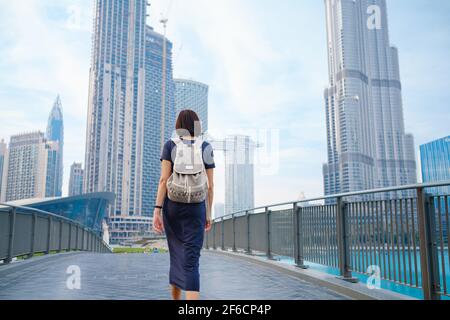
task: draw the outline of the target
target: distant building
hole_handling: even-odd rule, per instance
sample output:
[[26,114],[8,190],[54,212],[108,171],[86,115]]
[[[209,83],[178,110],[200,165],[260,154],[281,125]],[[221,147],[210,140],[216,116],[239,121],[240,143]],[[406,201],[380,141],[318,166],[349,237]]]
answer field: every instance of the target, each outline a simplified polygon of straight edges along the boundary
[[7,154],[7,146],[3,138],[0,142],[0,200],[1,198],[2,186],[2,182],[4,171],[4,166]]
[[47,185],[46,197],[58,197],[62,195],[63,171],[63,158],[64,136],[64,131],[62,107],[60,96],[58,95],[49,116],[47,127],[46,136],[47,141],[51,141],[55,146],[55,151],[52,156],[51,163],[52,161],[51,167],[47,174],[49,175],[48,179],[55,180]]
[[52,213],[70,219],[79,223],[84,226],[94,230],[99,235],[101,235],[103,231],[102,224],[107,213],[107,208],[114,200],[114,194],[110,193],[94,193],[90,194],[85,194],[78,196],[71,197],[43,198],[39,198],[27,199],[9,202],[10,205],[25,206]]
[[68,192],[69,196],[74,196],[81,195],[83,192],[83,179],[84,171],[82,168],[82,164],[80,163],[73,163],[71,166],[70,171],[69,188]]
[[109,234],[110,236],[109,243],[114,245],[121,244],[126,244],[144,238],[149,238],[153,236],[152,229],[152,218],[143,216],[116,216],[108,218],[109,230]]
[[219,218],[224,216],[225,214],[225,207],[224,203],[216,203],[214,207],[214,218]]
[[[160,170],[161,135],[166,140],[170,139],[175,118],[174,99],[174,90],[171,55],[172,44],[146,24],[148,0],[124,0],[118,1],[96,0],[93,33],[87,126],[86,157],[84,164],[84,192],[112,192],[116,194],[115,202],[110,208],[109,217],[152,216]],[[166,96],[164,130],[161,130],[162,108],[162,84],[166,83]],[[167,61],[166,78],[163,83],[163,43],[167,44]]]
[[56,166],[55,156],[58,151],[58,143],[51,142],[47,142],[42,132],[33,132],[29,133],[16,135],[11,137],[4,168],[2,195],[2,201],[5,202],[33,198],[45,198],[47,195],[47,190],[52,188],[55,181],[52,173]]
[[225,168],[225,215],[235,212],[254,208],[254,154],[255,144],[249,136],[237,135],[226,137],[224,144]]
[[[425,183],[439,182],[446,181],[450,181],[450,136],[448,136],[420,146],[420,154],[422,177],[422,181]],[[440,188],[433,188],[432,193],[437,193],[450,195],[450,187],[444,187]]]
[[138,215],[142,213],[140,203],[142,199],[141,184],[143,176],[141,168],[143,158],[142,149],[147,147],[143,142],[144,127],[142,123],[144,112],[145,72],[145,57],[147,0],[124,0],[118,1],[96,0],[92,42],[87,126],[84,188],[84,192],[112,192],[116,194],[115,202],[110,208],[109,216],[118,215]]
[[[324,93],[326,116],[328,161],[323,167],[324,193],[329,195],[371,189],[412,184],[417,182],[413,137],[405,131],[398,50],[390,44],[386,0],[325,0],[326,15],[329,86]],[[371,9],[375,6],[379,9],[380,25],[368,26]]]
[[175,79],[175,103],[176,115],[178,115],[181,111],[185,109],[189,109],[195,111],[198,115],[201,121],[202,125],[202,133],[208,132],[208,93],[209,89],[207,85],[196,81],[183,79]]
[[[153,216],[153,208],[156,202],[156,195],[160,177],[161,163],[160,164],[161,148],[161,129],[162,87],[163,83],[162,79],[163,49],[164,36],[156,32],[149,26],[147,25],[145,39],[145,85],[144,110],[141,121],[142,127],[141,145],[136,147],[142,160],[137,163],[136,172],[136,176],[140,178],[136,186],[136,202],[135,213],[144,216]],[[172,43],[166,38],[166,76],[164,141],[169,140],[175,127],[175,114],[174,87],[172,65]]]

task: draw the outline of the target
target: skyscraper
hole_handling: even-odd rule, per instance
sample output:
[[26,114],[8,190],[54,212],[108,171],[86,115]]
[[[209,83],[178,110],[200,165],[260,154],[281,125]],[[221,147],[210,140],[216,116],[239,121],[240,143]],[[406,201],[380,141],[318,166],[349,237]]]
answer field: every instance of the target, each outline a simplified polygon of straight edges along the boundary
[[[139,187],[140,193],[138,205],[143,215],[148,216],[152,215],[156,199],[156,195],[159,182],[161,165],[160,161],[161,153],[161,121],[163,58],[163,48],[164,36],[154,31],[152,27],[147,26],[146,31],[145,64],[145,85],[144,108],[143,114],[141,119],[142,135],[142,165],[138,166],[140,178]],[[173,73],[172,66],[172,43],[166,39],[166,61],[165,120],[165,124],[164,141],[170,139],[175,126],[175,110]]]
[[325,90],[326,121],[328,144],[328,161],[323,167],[325,195],[415,183],[416,179],[416,167],[412,135],[405,134],[398,53],[397,48],[390,46],[386,4],[386,0],[325,0],[327,28],[327,44],[330,86]]
[[[421,169],[422,179],[424,183],[450,181],[450,136],[448,136],[420,146],[420,151]],[[450,187],[444,187],[440,188],[432,188],[431,193],[437,193],[450,195]]]
[[7,146],[3,138],[0,142],[0,198],[1,200],[2,186],[2,182],[4,171],[4,167],[7,154]]
[[69,186],[68,195],[70,196],[74,196],[81,195],[83,192],[83,179],[84,171],[82,168],[82,164],[80,163],[74,163],[71,165],[70,172]]
[[224,144],[225,170],[225,209],[224,211],[225,215],[238,211],[254,208],[254,154],[255,144],[250,137],[241,135],[234,135],[226,137]]
[[84,192],[110,191],[116,193],[116,199],[108,214],[113,215],[138,215],[142,213],[139,208],[142,194],[140,188],[143,156],[142,149],[146,147],[143,142],[143,131],[145,79],[145,29],[147,0],[96,0],[93,34],[93,43],[90,76],[85,167]]
[[49,179],[53,179],[54,183],[48,184],[46,195],[48,197],[58,197],[62,195],[63,171],[63,157],[64,135],[63,117],[61,100],[59,95],[58,95],[51,111],[48,121],[46,135],[46,139],[57,145],[53,146],[55,151],[50,161],[53,169],[48,171]]
[[200,119],[202,123],[202,131],[207,133],[208,129],[208,93],[209,89],[207,85],[202,83],[191,80],[181,79],[175,79],[175,108],[177,116],[183,109],[190,109],[194,111],[198,114]]
[[34,198],[44,198],[49,187],[55,181],[49,172],[55,169],[55,154],[59,152],[57,143],[47,142],[42,132],[33,132],[31,133],[21,134],[12,136],[10,142],[5,163],[3,180],[2,197],[3,202]]

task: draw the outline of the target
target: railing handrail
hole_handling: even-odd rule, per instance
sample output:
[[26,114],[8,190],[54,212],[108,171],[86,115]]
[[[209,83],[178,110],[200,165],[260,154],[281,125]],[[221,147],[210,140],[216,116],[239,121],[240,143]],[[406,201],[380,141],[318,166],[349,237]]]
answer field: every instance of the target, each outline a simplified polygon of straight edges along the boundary
[[[351,192],[275,204],[240,211],[215,219],[210,233],[206,233],[206,248],[240,251],[250,255],[254,252],[263,253],[269,259],[273,259],[274,255],[293,258],[296,266],[300,268],[307,268],[305,261],[338,269],[340,278],[345,281],[356,282],[353,272],[370,276],[374,266],[378,267],[380,279],[414,288],[422,289],[424,300],[439,299],[443,296],[450,297],[450,291],[446,285],[446,273],[449,267],[444,254],[449,250],[448,243],[450,195],[447,189],[438,190],[439,187],[450,186],[450,180],[434,183],[425,183]],[[380,196],[364,196],[378,194]],[[274,212],[274,207],[280,207]],[[329,199],[335,201],[322,201]]]
[[[60,215],[55,214],[50,212],[34,208],[26,206],[22,206],[14,205],[9,204],[0,202],[0,206],[8,208],[25,210],[25,212],[20,212],[22,213],[20,214],[30,214],[34,213],[42,215],[50,216],[53,218],[59,219],[60,220],[65,221],[73,225],[78,226],[83,229],[94,234],[94,235],[98,236],[95,230],[82,224],[79,222]],[[104,245],[110,248],[109,244],[108,244],[102,239],[101,239]]]
[[[86,230],[90,232],[96,233],[94,232],[96,231],[76,221],[63,216],[42,210],[30,207],[24,206],[12,205],[5,203],[1,203],[0,201],[0,206],[7,207],[5,208],[18,209],[25,210],[25,212],[20,212],[22,213],[20,214],[28,214],[36,213],[38,214],[50,216],[60,220],[63,220],[72,224],[77,225]],[[26,212],[27,211],[31,211],[31,213],[30,212]]]
[[[99,252],[112,252],[111,247],[103,239],[96,230],[86,226],[79,222],[63,216],[31,207],[17,205],[5,203],[0,203],[0,212],[3,222],[5,215],[9,225],[7,233],[8,241],[1,244],[0,249],[0,260],[7,264],[11,262],[15,256],[23,255],[31,257],[37,252],[43,252],[48,254],[53,250],[59,252],[66,250],[77,250]],[[22,215],[26,220],[20,221],[29,227],[30,236],[24,240],[16,235],[16,215]],[[37,217],[42,218],[48,222],[48,226],[45,230],[45,239],[46,245],[42,246],[42,239],[38,243],[35,233],[42,232],[42,223],[39,232],[37,229]],[[69,226],[68,234],[64,235],[63,229],[63,225]],[[56,229],[52,228],[53,222],[55,222],[60,226]],[[21,250],[14,251],[17,244]],[[37,242],[40,246],[36,250]],[[63,241],[68,241],[68,243],[63,244]],[[79,237],[81,231],[81,240]],[[75,239],[75,244],[72,243]],[[55,244],[55,241],[60,243]]]
[[308,199],[285,202],[262,206],[234,212],[215,219],[212,221],[214,222],[223,220],[227,218],[231,218],[236,215],[258,210],[289,205],[299,204],[304,203],[323,200],[329,200],[339,198],[344,198],[356,196],[373,194],[390,192],[394,192],[403,191],[421,188],[423,189],[428,188],[434,188],[439,187],[450,186],[450,180],[440,182],[432,183],[421,183],[410,185],[406,185],[400,186],[358,191],[318,197]]

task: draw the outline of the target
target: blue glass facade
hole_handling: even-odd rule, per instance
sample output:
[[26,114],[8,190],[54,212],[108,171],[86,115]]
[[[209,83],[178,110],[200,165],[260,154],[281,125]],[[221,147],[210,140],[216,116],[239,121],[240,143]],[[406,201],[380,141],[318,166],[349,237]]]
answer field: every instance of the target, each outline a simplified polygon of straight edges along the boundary
[[104,191],[116,193],[116,199],[109,211],[109,215],[140,215],[142,163],[142,121],[144,88],[145,28],[147,8],[147,0],[95,0],[92,56],[90,78],[84,184],[84,192],[99,192]]
[[[420,153],[422,177],[423,183],[440,182],[450,180],[450,136],[448,136],[443,138],[420,146]],[[442,188],[434,188],[431,193],[450,194],[450,187],[444,187]]]
[[82,164],[80,163],[73,163],[71,166],[70,170],[69,189],[69,196],[74,196],[81,195],[83,192],[83,174],[84,172],[82,168]]
[[102,221],[106,216],[108,205],[114,202],[114,194],[110,193],[94,193],[80,196],[52,199],[35,202],[32,200],[26,200],[26,202],[17,203],[20,205],[37,209],[65,217],[72,220],[76,221],[100,234],[102,231]]
[[[163,45],[164,37],[154,31],[151,27],[147,26],[146,31],[145,72],[145,98],[143,146],[142,194],[142,204],[141,211],[143,216],[152,216],[160,175],[161,137],[161,116],[162,94],[163,54]],[[172,43],[167,40],[166,63],[167,68],[166,73],[166,91],[165,124],[164,141],[170,139],[175,125],[175,106],[174,93],[175,87],[173,79],[172,54]]]
[[196,112],[201,120],[202,128],[202,133],[206,133],[208,130],[208,95],[209,87],[205,84],[195,81],[183,79],[175,79],[175,108],[177,116],[181,111],[186,109],[190,109]]
[[62,194],[63,172],[63,156],[64,134],[62,107],[61,101],[59,96],[57,96],[48,120],[46,136],[46,139],[56,145],[55,149],[49,153],[49,162],[47,168],[47,174],[46,197],[60,197]]
[[58,174],[60,161],[60,156],[59,151],[56,146],[56,148],[52,148],[52,146],[48,146],[48,151],[47,166],[46,173],[45,196],[50,197],[61,196],[61,190],[58,190],[59,188]]

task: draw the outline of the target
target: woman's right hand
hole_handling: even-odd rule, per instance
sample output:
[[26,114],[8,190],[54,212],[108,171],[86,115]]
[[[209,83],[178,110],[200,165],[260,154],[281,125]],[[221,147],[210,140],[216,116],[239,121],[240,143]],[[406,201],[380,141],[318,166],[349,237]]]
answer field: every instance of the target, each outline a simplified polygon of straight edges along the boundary
[[162,234],[164,231],[163,221],[161,211],[161,209],[155,208],[153,215],[153,231],[157,233]]

